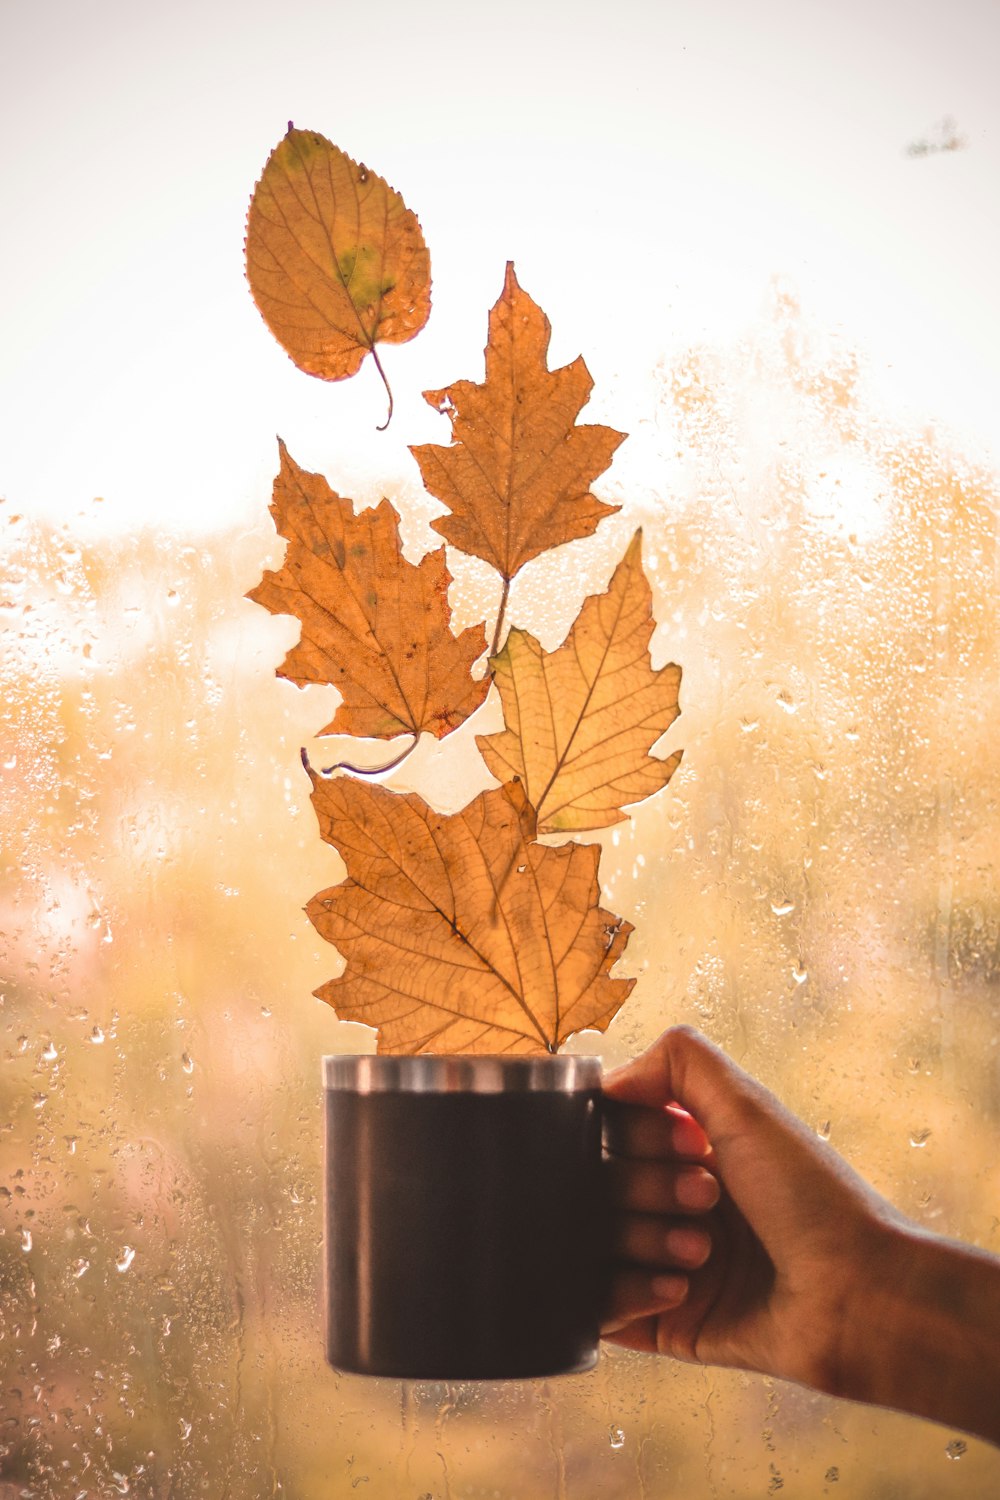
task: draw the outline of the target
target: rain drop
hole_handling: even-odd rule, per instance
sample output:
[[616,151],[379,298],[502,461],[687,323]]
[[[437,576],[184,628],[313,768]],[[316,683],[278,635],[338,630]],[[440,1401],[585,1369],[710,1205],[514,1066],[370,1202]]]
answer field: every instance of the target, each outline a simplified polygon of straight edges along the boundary
[[800,962],[792,969],[792,977],[797,985],[801,985],[805,983],[809,977],[807,969]]
[[100,1026],[95,1024],[87,1040],[93,1045],[102,1045],[105,1039],[105,1034]]
[[923,1148],[926,1144],[932,1133],[930,1128],[925,1127],[911,1132],[909,1137],[910,1145],[916,1148]]
[[135,1250],[132,1246],[124,1245],[116,1261],[116,1269],[120,1272],[124,1272],[128,1271],[132,1264],[135,1257]]
[[26,1227],[21,1230],[21,1247],[24,1252],[29,1252],[32,1248],[32,1235],[30,1230]]
[[625,1434],[623,1429],[617,1424],[613,1424],[609,1430],[609,1439],[610,1447],[615,1450],[619,1450],[624,1446],[625,1440]]
[[182,1054],[181,1060],[183,1071],[188,1075],[192,1074],[194,1069],[194,1064],[193,1060],[187,1052]]
[[946,1455],[949,1460],[956,1461],[960,1459],[967,1452],[967,1443],[963,1440],[957,1439],[948,1443],[945,1450]]
[[781,897],[771,901],[771,908],[773,913],[778,916],[782,916],[786,915],[794,910],[795,903],[786,897]]
[[818,1126],[816,1132],[820,1139],[827,1141],[831,1138],[832,1122],[828,1119]]

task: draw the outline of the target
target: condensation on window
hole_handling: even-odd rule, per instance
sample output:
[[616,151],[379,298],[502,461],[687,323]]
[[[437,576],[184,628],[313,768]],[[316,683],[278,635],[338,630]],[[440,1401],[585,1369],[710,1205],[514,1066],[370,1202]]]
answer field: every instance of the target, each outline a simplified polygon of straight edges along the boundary
[[[324,1365],[320,1325],[320,1054],[373,1048],[369,1031],[341,1023],[310,994],[341,962],[305,921],[303,904],[343,869],[317,836],[299,750],[329,717],[333,691],[296,689],[273,674],[296,629],[242,599],[280,552],[260,495],[258,522],[223,534],[108,533],[94,512],[48,528],[3,502],[2,885],[0,1019],[0,1495],[46,1500],[364,1496],[364,1500],[650,1500],[664,1496],[984,1496],[1000,1488],[996,1450],[929,1423],[835,1402],[750,1374],[704,1370],[611,1350],[589,1376],[499,1385],[404,1383],[338,1375]],[[683,663],[682,716],[664,744],[686,752],[672,785],[600,838],[605,902],[636,925],[620,969],[639,983],[606,1037],[580,1036],[572,1045],[619,1063],[674,1021],[694,1022],[738,1058],[920,1224],[1000,1251],[1000,817],[997,480],[924,432],[895,430],[868,402],[863,361],[806,320],[779,287],[767,318],[737,347],[691,347],[668,358],[602,493],[623,507],[596,535],[523,572],[512,595],[511,616],[555,645],[587,593],[603,586],[637,523],[655,596],[654,660]],[[472,743],[483,717],[403,766],[394,781],[454,806],[488,782]],[[483,616],[485,580],[473,562],[455,578],[457,625]]]

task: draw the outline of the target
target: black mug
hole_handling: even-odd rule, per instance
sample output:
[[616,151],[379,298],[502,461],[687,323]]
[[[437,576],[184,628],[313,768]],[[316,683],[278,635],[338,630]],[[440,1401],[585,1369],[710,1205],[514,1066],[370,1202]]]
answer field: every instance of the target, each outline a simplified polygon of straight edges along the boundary
[[600,1060],[592,1057],[409,1056],[324,1057],[326,1113],[325,1198],[325,1282],[327,1358],[336,1369],[354,1373],[431,1380],[527,1378],[585,1371],[596,1364],[605,1252],[601,1162]]

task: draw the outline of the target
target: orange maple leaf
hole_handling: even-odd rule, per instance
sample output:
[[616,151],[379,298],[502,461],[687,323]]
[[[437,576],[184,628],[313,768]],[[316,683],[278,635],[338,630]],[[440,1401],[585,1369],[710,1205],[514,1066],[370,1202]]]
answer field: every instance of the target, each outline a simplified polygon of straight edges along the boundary
[[651,591],[642,568],[640,530],[617,568],[605,593],[587,599],[562,646],[548,654],[528,631],[513,629],[491,664],[504,709],[505,731],[476,739],[489,769],[501,781],[519,777],[537,813],[539,833],[600,828],[623,819],[622,806],[645,798],[666,784],[681,761],[681,751],[661,760],[648,751],[679,714],[678,695],[682,669],[673,663],[653,671],[648,650],[653,628]]
[[425,325],[430,309],[430,260],[418,220],[384,179],[355,161],[319,133],[290,128],[272,153],[252,196],[247,223],[246,272],[254,299],[269,329],[299,368],[317,377],[336,382],[355,373],[369,351],[385,383],[385,375],[375,349],[376,342],[407,342]]
[[379,1052],[525,1053],[554,1051],[571,1033],[585,1028],[606,1029],[635,982],[608,973],[624,949],[632,926],[599,906],[598,846],[575,844],[550,849],[535,842],[535,814],[517,782],[481,794],[457,815],[439,815],[415,794],[401,795],[342,776],[327,780],[311,773],[321,836],[339,850],[347,866],[347,880],[313,897],[306,910],[320,934],[344,954],[347,971],[315,992],[343,1018],[379,1028]]
[[490,313],[484,384],[461,380],[442,390],[425,392],[425,400],[451,417],[453,445],[424,444],[412,447],[427,489],[449,507],[450,513],[431,524],[449,543],[490,563],[503,578],[503,592],[493,649],[499,641],[510,582],[526,562],[558,544],[592,534],[601,518],[619,510],[590,494],[590,483],[607,468],[624,434],[600,425],[576,426],[576,420],[591,391],[593,382],[582,358],[551,372],[546,359],[551,330],[547,317],[516,281],[513,265],[508,262],[503,292]]
[[343,696],[334,718],[321,732],[380,738],[428,732],[440,738],[462,723],[482,702],[489,687],[488,676],[476,682],[469,672],[486,647],[484,627],[470,627],[456,638],[451,631],[447,592],[450,581],[443,545],[414,565],[402,558],[396,514],[387,500],[356,515],[350,501],[334,492],[323,477],[300,468],[279,441],[281,464],[274,485],[271,509],[278,531],[289,543],[281,569],[267,572],[247,597],[274,613],[296,615],[303,625],[299,643],[288,652],[278,674],[302,686],[308,683],[332,683]]

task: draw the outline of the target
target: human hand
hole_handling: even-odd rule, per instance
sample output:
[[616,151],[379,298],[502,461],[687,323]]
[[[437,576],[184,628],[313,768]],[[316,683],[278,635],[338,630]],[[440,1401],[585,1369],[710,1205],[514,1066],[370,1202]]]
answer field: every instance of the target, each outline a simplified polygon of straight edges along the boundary
[[613,1343],[690,1361],[736,1366],[773,1374],[829,1391],[842,1389],[843,1341],[851,1339],[862,1310],[861,1287],[890,1252],[891,1231],[906,1222],[833,1151],[765,1089],[698,1033],[682,1026],[667,1031],[646,1053],[605,1079],[608,1162],[614,1213],[614,1251],[617,1262],[602,1334]]

